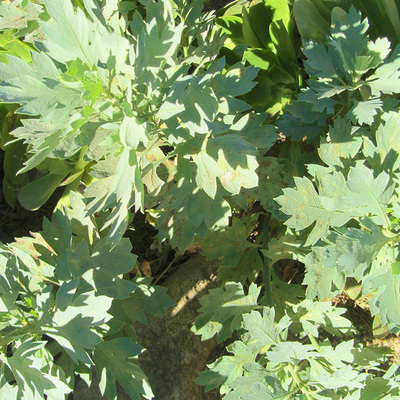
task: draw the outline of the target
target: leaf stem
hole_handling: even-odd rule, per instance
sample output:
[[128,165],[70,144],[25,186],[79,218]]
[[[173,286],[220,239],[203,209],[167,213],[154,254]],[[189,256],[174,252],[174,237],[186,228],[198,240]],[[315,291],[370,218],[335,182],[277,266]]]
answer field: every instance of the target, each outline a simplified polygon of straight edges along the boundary
[[[264,279],[266,303],[267,306],[272,307],[273,305],[272,291],[271,282],[271,268],[269,258],[264,255],[263,259],[264,275]],[[266,250],[268,249],[269,235],[269,224],[271,218],[269,212],[264,216],[263,223],[263,228],[262,232],[263,242],[263,249]]]
[[22,330],[23,329],[18,327],[16,328],[15,328],[10,332],[4,335],[0,335],[0,347],[3,348],[12,342],[16,340],[21,336],[23,335]]
[[307,400],[315,400],[307,389],[304,382],[302,380],[298,374],[296,370],[293,365],[289,364],[287,364],[287,368],[290,374],[298,386],[298,390],[302,390],[301,391],[305,396]]
[[308,337],[311,343],[319,353],[320,350],[320,346],[316,339],[315,338],[315,337],[310,334],[308,334]]

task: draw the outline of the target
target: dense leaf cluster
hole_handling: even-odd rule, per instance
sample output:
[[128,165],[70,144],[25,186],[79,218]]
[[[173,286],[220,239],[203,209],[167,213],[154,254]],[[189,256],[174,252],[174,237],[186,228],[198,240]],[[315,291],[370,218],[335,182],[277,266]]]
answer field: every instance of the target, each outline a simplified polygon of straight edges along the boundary
[[[94,365],[103,396],[116,400],[116,380],[132,399],[154,397],[137,358],[144,349],[137,343],[133,322],[147,323],[145,312],[155,316],[173,303],[162,288],[140,273],[130,240],[124,236],[136,213],[144,211],[157,230],[157,240],[182,252],[195,243],[205,257],[221,260],[217,275],[222,284],[200,299],[202,307],[191,331],[204,339],[231,340],[226,350],[196,381],[208,390],[218,387],[225,400],[276,399],[399,399],[400,371],[396,363],[384,370],[390,350],[360,345],[350,321],[329,300],[356,282],[376,321],[393,333],[400,334],[400,270],[399,266],[400,172],[399,94],[400,48],[386,38],[368,38],[369,22],[353,7],[331,9],[324,1],[295,0],[292,9],[285,0],[237,2],[223,10],[215,24],[214,13],[204,13],[202,1],[117,1],[12,0],[0,3],[0,143],[6,149],[4,190],[7,201],[34,210],[42,206],[60,186],[64,191],[51,220],[44,220],[42,232],[0,246],[0,396],[9,399],[63,399],[73,391],[76,375],[90,384]],[[310,30],[303,29],[313,7],[329,16],[330,30],[325,27],[325,17]],[[297,49],[293,13],[304,43]],[[302,74],[308,78],[301,92]],[[301,71],[297,55],[304,57]]]
[[[42,231],[31,238],[19,238],[15,243],[1,247],[1,348],[12,346],[12,357],[1,356],[2,385],[0,391],[4,398],[40,398],[63,399],[74,388],[75,372],[90,382],[91,366],[95,363],[102,391],[109,399],[116,397],[116,379],[132,398],[139,398],[141,393],[145,398],[152,398],[151,390],[143,373],[137,363],[137,356],[144,350],[140,345],[130,340],[126,335],[134,337],[129,326],[134,321],[143,321],[143,301],[146,301],[146,311],[154,314],[173,304],[162,287],[150,286],[150,281],[140,277],[129,280],[123,278],[135,265],[136,257],[131,252],[131,245],[128,239],[123,239],[113,248],[97,235],[95,218],[83,216],[85,204],[80,196],[74,194],[71,198],[71,208],[55,211],[53,223],[45,219]],[[15,380],[16,386],[8,383]]]

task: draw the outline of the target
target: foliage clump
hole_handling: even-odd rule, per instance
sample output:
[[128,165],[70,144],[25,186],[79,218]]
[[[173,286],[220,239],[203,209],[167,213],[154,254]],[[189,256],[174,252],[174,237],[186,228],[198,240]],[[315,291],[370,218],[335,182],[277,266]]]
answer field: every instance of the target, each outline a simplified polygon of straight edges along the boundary
[[[230,340],[226,354],[219,358],[196,380],[208,390],[219,387],[224,399],[399,399],[400,371],[396,363],[385,370],[382,366],[390,355],[389,349],[362,346],[343,310],[328,301],[356,282],[378,325],[395,334],[400,334],[399,201],[400,155],[399,140],[400,46],[392,46],[387,38],[368,38],[369,22],[353,7],[333,11],[329,36],[305,37],[301,49],[296,47],[292,11],[300,28],[304,1],[295,0],[293,10],[286,1],[256,1],[228,6],[215,23],[213,13],[203,13],[201,1],[110,1],[14,0],[0,3],[0,116],[2,123],[0,141],[6,150],[4,188],[7,201],[34,210],[40,208],[61,187],[63,192],[51,220],[44,220],[42,232],[0,246],[0,373],[0,395],[9,399],[64,399],[73,389],[77,375],[90,384],[95,365],[102,395],[115,400],[117,381],[132,399],[154,398],[148,381],[137,360],[143,349],[137,342],[133,322],[147,323],[145,312],[155,315],[173,304],[163,288],[154,284],[151,277],[142,275],[126,231],[134,228],[133,215],[142,211],[157,230],[158,245],[182,252],[194,244],[209,259],[221,259],[218,277],[222,285],[200,298],[202,306],[191,330],[205,340],[215,336],[218,342]],[[268,16],[268,32],[262,31],[259,18]],[[289,260],[296,270],[294,275],[284,269]],[[296,56],[304,56],[302,71]],[[304,74],[306,86],[299,91]],[[290,282],[297,273],[297,283]]]

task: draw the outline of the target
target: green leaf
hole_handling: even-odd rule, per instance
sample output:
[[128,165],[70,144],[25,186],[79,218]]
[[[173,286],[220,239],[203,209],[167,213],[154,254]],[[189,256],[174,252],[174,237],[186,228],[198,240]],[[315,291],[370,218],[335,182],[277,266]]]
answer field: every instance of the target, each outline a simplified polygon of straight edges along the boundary
[[389,223],[386,211],[395,187],[390,183],[388,173],[382,172],[376,177],[373,176],[373,171],[368,168],[361,163],[357,163],[356,167],[350,169],[347,182],[348,188],[352,191],[352,195],[346,199],[346,204],[352,207],[356,207],[366,215],[370,214],[372,219],[376,224],[387,226]]
[[326,298],[330,299],[343,291],[345,284],[345,275],[343,272],[339,272],[336,268],[328,268],[324,267],[326,256],[325,252],[327,248],[323,247],[314,246],[312,252],[310,253],[302,260],[306,267],[306,272],[303,284],[307,285],[307,298],[312,299],[317,296],[321,300]]
[[396,261],[398,262],[395,262],[391,265],[392,269],[392,271],[393,275],[397,275],[400,274],[400,262]]
[[[19,262],[16,254],[10,248],[0,243],[0,270],[1,274],[0,279],[0,284],[2,296],[1,298],[4,306],[7,308],[9,307],[13,307],[13,297],[18,293],[21,286],[23,285],[21,281],[18,280],[19,272],[19,266],[21,262],[21,268],[24,264],[21,261]],[[29,256],[25,255],[25,261],[33,263],[35,262]],[[11,300],[11,303],[8,302]]]
[[34,3],[21,0],[14,0],[10,2],[4,2],[6,1],[0,3],[0,31],[8,30],[12,30],[17,29],[22,31],[30,25],[33,25],[33,29],[37,28],[37,23],[35,24],[32,22],[39,19],[39,15],[42,13],[43,9],[42,5]]
[[72,391],[59,377],[51,375],[43,371],[46,369],[42,359],[35,355],[43,348],[46,343],[42,341],[34,342],[30,338],[24,342],[20,344],[12,356],[3,360],[9,367],[13,374],[19,389],[18,394],[18,398],[22,398],[31,400],[40,399],[45,399],[44,394],[48,399],[55,400],[64,400],[66,395]]
[[7,64],[7,54],[16,56],[27,62],[31,62],[31,54],[32,48],[26,43],[14,37],[15,32],[11,31],[0,32],[0,61]]
[[258,363],[249,363],[242,366],[245,372],[245,376],[240,376],[234,380],[229,386],[233,389],[224,396],[224,400],[257,400],[261,398],[267,400],[290,398],[291,394],[282,388],[281,380],[277,377],[272,375]]
[[[263,124],[268,115],[262,113],[258,114],[254,113],[247,113],[230,127],[229,132],[243,136],[246,141],[258,149],[266,151],[272,147],[279,137],[274,126]],[[264,158],[271,159],[268,156]]]
[[57,209],[53,214],[51,223],[46,217],[43,221],[43,228],[41,235],[50,248],[45,250],[51,250],[51,252],[47,252],[48,254],[49,260],[46,260],[44,256],[45,261],[49,261],[49,264],[54,264],[53,257],[54,259],[54,252],[57,256],[61,256],[65,250],[72,247],[72,235],[71,222],[68,217],[66,212],[63,210]]
[[28,183],[28,176],[24,174],[17,175],[17,174],[26,158],[25,154],[26,146],[20,141],[11,143],[7,143],[7,148],[4,155],[3,168],[4,168],[3,191],[6,200],[8,204],[15,208],[16,200],[17,202],[18,191],[22,185]]
[[[269,27],[269,31],[271,36],[271,39],[276,49],[276,54],[278,54],[281,61],[280,64],[283,67],[294,77],[296,77],[298,71],[296,67],[297,63],[296,51],[295,49],[293,40],[289,32],[290,14],[288,5],[286,1],[281,1],[280,3],[285,5],[287,10],[286,21],[282,19],[277,19],[271,23]],[[278,63],[275,65],[279,65]]]
[[[386,39],[379,39],[374,42],[370,41],[365,34],[369,24],[366,19],[362,20],[361,15],[352,5],[348,14],[344,12],[342,16],[332,22],[331,34],[324,43],[320,43],[323,37],[304,43],[303,52],[307,59],[304,64],[305,70],[312,79],[307,80],[308,87],[300,94],[298,100],[287,106],[289,113],[278,125],[285,135],[292,136],[299,140],[305,136],[309,142],[314,141],[321,132],[327,120],[335,114],[333,107],[336,102],[344,105],[343,112],[352,104],[352,108],[347,110],[346,117],[355,123],[372,123],[374,116],[384,108],[384,103],[377,97],[382,93],[391,94],[397,90],[396,76],[398,68],[398,49],[388,58],[391,43]],[[328,27],[327,23],[330,19],[331,3],[320,1],[313,5],[307,0],[298,0],[294,6],[294,13],[298,9],[301,14],[308,10],[313,15],[324,9],[324,15],[321,19],[322,28],[316,36]],[[369,78],[362,80],[370,70],[376,70]],[[348,93],[348,98],[344,101],[344,92]],[[307,19],[305,15],[300,15],[300,20]],[[390,87],[385,85],[391,80]],[[382,81],[378,78],[382,74]],[[379,71],[380,75],[374,75]]]
[[247,61],[255,67],[268,71],[274,65],[279,63],[277,56],[270,49],[254,48],[247,48],[243,55],[243,59]]
[[[363,229],[349,228],[341,233],[332,232],[327,239],[328,243],[334,244],[332,247],[327,247],[325,251],[326,259],[325,264],[327,267],[336,268],[340,271],[345,272],[347,276],[355,277],[357,280],[361,280],[382,248],[391,241],[391,238],[384,235],[380,228],[368,220],[363,220]],[[364,228],[367,228],[371,231],[369,232]]]
[[214,229],[208,233],[204,239],[198,238],[195,241],[200,243],[202,248],[202,252],[207,258],[212,259],[220,258],[222,263],[218,270],[218,278],[223,282],[233,281],[238,282],[245,283],[247,279],[254,281],[258,274],[263,268],[263,263],[258,250],[259,246],[248,241],[247,238],[254,229],[257,222],[255,218],[248,218],[241,220],[234,218],[230,227]]
[[287,234],[277,237],[279,238],[272,238],[268,243],[268,248],[262,250],[262,254],[270,260],[270,265],[274,265],[277,261],[285,259],[292,259],[294,254],[302,254],[302,251],[298,249],[300,244],[298,238],[292,235]]
[[388,174],[382,172],[375,178],[372,171],[361,163],[357,162],[356,166],[351,168],[346,183],[342,174],[334,172],[330,173],[317,168],[314,172],[318,183],[318,194],[311,181],[306,178],[294,178],[297,190],[291,188],[283,189],[284,194],[275,199],[282,206],[281,210],[286,214],[291,215],[290,219],[286,221],[286,225],[297,230],[304,229],[315,222],[312,232],[308,236],[306,245],[311,245],[316,243],[318,239],[327,235],[330,227],[341,227],[353,217],[370,216],[373,222],[379,225],[389,226],[389,222],[386,210],[394,190],[394,185],[390,183]]
[[287,363],[291,364],[298,365],[301,361],[316,357],[317,355],[313,346],[296,342],[287,341],[285,342],[281,342],[279,343],[266,353],[266,355],[271,362],[278,363]]
[[242,17],[243,23],[242,27],[243,33],[243,37],[247,45],[252,46],[250,47],[260,48],[262,47],[262,43],[257,36],[254,31],[252,26],[252,22],[250,16],[250,15],[246,8],[243,5],[242,12]]
[[121,141],[124,146],[129,146],[135,149],[138,147],[139,143],[143,143],[146,147],[148,140],[146,133],[146,129],[143,123],[139,123],[136,117],[132,116],[124,116],[120,128],[120,137]]
[[247,227],[241,220],[234,218],[231,226],[225,229],[215,230],[211,231],[203,240],[199,240],[202,246],[202,251],[207,258],[211,259],[222,258],[222,266],[228,266],[232,267],[236,266],[239,261],[240,257],[244,250],[255,245],[247,241]]
[[329,341],[322,342],[318,351],[322,356],[325,359],[336,368],[340,368],[345,366],[345,365],[353,363],[355,358],[352,353],[354,350],[355,345],[354,340],[347,340],[349,341],[344,341],[336,345],[335,349],[330,345]]
[[[322,40],[329,34],[330,12],[332,10],[326,10],[326,6],[323,2],[310,0],[295,0],[293,7],[296,23],[302,38],[306,40],[312,39],[317,41]],[[324,18],[326,14],[328,14],[328,18]]]
[[247,363],[255,361],[256,354],[247,346],[242,341],[236,341],[227,347],[227,351],[234,354],[231,356],[224,356],[218,359],[215,363],[208,365],[210,369],[201,373],[199,378],[194,381],[200,385],[204,385],[206,390],[210,390],[220,385],[221,384],[220,393],[224,394],[228,392],[230,384],[238,377],[243,374],[243,365]]
[[231,193],[238,194],[241,188],[251,188],[257,186],[258,182],[258,177],[255,171],[258,166],[255,155],[257,150],[241,137],[237,135],[225,135],[211,138],[207,137],[201,142],[197,140],[188,141],[193,153],[192,158],[197,167],[196,176],[196,184],[205,191],[211,198],[215,197],[217,190],[217,184],[216,179],[218,178],[224,188]]
[[203,134],[208,131],[207,122],[211,122],[215,117],[218,110],[218,101],[213,90],[207,86],[207,81],[199,77],[195,77],[185,76],[187,77],[177,79],[173,84],[167,98],[160,107],[156,115],[170,125],[169,119],[175,121],[179,118],[179,123],[189,130],[190,134],[193,135],[197,132]]
[[[2,370],[1,372],[2,376],[0,383],[0,398],[2,399],[13,400],[17,400],[20,398],[19,395],[19,390],[17,385],[11,385],[4,379],[4,375]],[[1,369],[4,370],[4,367]]]
[[364,382],[366,375],[355,370],[353,370],[351,365],[347,365],[333,372],[331,375],[326,374],[318,376],[318,385],[328,389],[333,389],[346,388],[347,390],[351,390],[356,388],[360,388],[364,387]]
[[250,285],[248,294],[245,295],[242,285],[237,283],[230,282],[225,284],[224,289],[219,288],[215,289],[211,289],[207,295],[201,297],[200,302],[202,306],[199,311],[202,313],[195,321],[191,329],[194,333],[202,336],[202,340],[206,340],[217,334],[217,341],[221,342],[231,336],[233,331],[240,329],[244,313],[248,312],[257,307],[257,301],[260,291],[254,283]]
[[51,18],[50,22],[41,22],[41,28],[46,38],[42,43],[46,48],[48,55],[61,63],[74,60],[78,58],[91,67],[96,65],[100,55],[104,50],[100,44],[100,32],[106,34],[106,28],[101,26],[98,21],[92,22],[86,17],[84,12],[79,6],[75,14],[71,1],[57,0],[45,0],[46,10]]
[[387,94],[399,93],[400,91],[399,79],[400,75],[400,47],[398,44],[390,55],[388,59],[381,65],[376,69],[375,73],[368,78],[367,81],[368,84],[371,89],[372,96],[378,96],[382,93]]
[[270,212],[273,218],[284,220],[285,218],[284,214],[279,209],[279,204],[273,199],[282,194],[282,188],[287,187],[289,184],[285,178],[285,169],[284,165],[278,162],[277,158],[268,156],[262,158],[259,162],[259,166],[256,171],[259,177],[259,182],[258,186],[250,189],[242,189],[239,195],[233,196],[233,200],[237,202],[242,209],[247,209],[249,201],[256,199],[260,201],[266,211]]
[[[274,15],[273,2],[267,5],[264,1],[254,1],[249,4],[248,9],[244,7],[242,13],[243,36],[247,43],[248,46],[255,47],[268,47],[271,40],[269,34],[268,29],[266,29],[270,24],[275,15]],[[256,45],[256,42],[251,34],[251,30],[255,36],[261,45]],[[246,41],[250,38],[251,42]],[[245,12],[248,10],[248,13]]]
[[244,284],[248,281],[255,281],[264,267],[264,264],[257,247],[249,247],[242,252],[238,261],[235,266],[219,266],[217,273],[218,279],[222,282],[227,282],[232,281],[239,282]]
[[65,86],[60,83],[60,76],[52,60],[45,53],[32,53],[33,66],[31,66],[18,58],[13,56],[8,56],[9,64],[0,63],[0,79],[2,79],[1,86],[0,100],[6,103],[17,103],[22,105],[16,112],[32,116],[40,115],[48,121],[55,120],[53,121],[61,120],[71,113],[72,110],[82,104],[81,95],[81,91],[71,88]]
[[[288,303],[293,304],[299,303],[300,299],[303,299],[305,295],[305,291],[303,287],[299,284],[291,282],[290,283],[284,282],[275,269],[271,268],[271,291],[273,303],[275,309],[275,313],[278,318],[281,318],[285,315],[287,306]],[[262,299],[263,304],[266,304],[266,295]]]
[[43,176],[23,186],[19,192],[18,199],[21,205],[27,209],[32,211],[36,210],[42,206],[51,196],[65,178],[67,174],[54,174],[50,173]]
[[87,216],[85,211],[86,204],[84,203],[84,199],[83,195],[77,192],[70,192],[69,199],[69,206],[64,208],[64,211],[70,221],[71,225],[71,229],[78,237],[83,239],[87,243],[93,243],[96,235],[97,234],[96,229],[95,219],[93,217]]
[[374,116],[378,114],[382,109],[383,103],[380,98],[376,97],[365,101],[359,101],[355,100],[353,107],[349,111],[346,116],[349,120],[355,124],[363,125],[362,124],[372,125],[374,120]]
[[342,226],[350,217],[346,217],[342,212],[333,210],[327,210],[324,206],[321,199],[315,189],[310,179],[294,177],[294,181],[297,189],[287,188],[283,190],[284,194],[275,199],[282,207],[281,212],[292,216],[285,223],[286,225],[297,230],[301,230],[306,228],[316,222],[306,241],[306,245],[311,245],[317,242],[319,238],[325,236],[328,232],[329,226]]
[[130,253],[132,246],[127,238],[120,240],[114,248],[106,244],[106,239],[102,239],[97,242],[91,250],[85,241],[79,242],[74,248],[65,250],[61,258],[57,263],[56,268],[56,273],[59,279],[82,279],[82,285],[88,285],[92,286],[97,296],[106,296],[117,299],[127,298],[137,287],[133,282],[123,279],[123,274],[127,273],[132,270],[136,261],[136,256]]
[[99,163],[93,169],[92,176],[102,178],[90,184],[85,192],[85,197],[90,199],[86,209],[88,214],[92,214],[112,207],[112,211],[102,228],[105,229],[110,226],[108,234],[107,243],[114,245],[118,242],[126,230],[128,222],[128,209],[134,205],[137,210],[141,209],[143,205],[144,189],[138,166],[137,154],[134,148],[125,147],[119,157]]
[[277,126],[284,135],[292,138],[292,140],[299,141],[307,139],[307,142],[313,142],[320,136],[326,123],[327,118],[332,114],[334,114],[334,107],[335,101],[331,99],[319,99],[316,93],[310,88],[306,88],[299,95],[297,101],[294,101],[287,105],[286,110],[289,112],[284,114],[277,122]]
[[165,308],[171,307],[175,304],[174,300],[166,294],[166,288],[162,286],[151,285],[151,277],[138,277],[135,281],[137,287],[128,299],[118,300],[114,301],[112,306],[110,312],[114,317],[123,321],[138,322],[145,324],[147,324],[147,318],[143,311],[154,316],[165,312]]
[[228,37],[223,46],[233,50],[237,45],[245,43],[242,32],[242,18],[238,16],[230,15],[226,15],[215,19],[215,23]]
[[380,314],[382,321],[384,325],[388,324],[389,328],[393,333],[398,334],[400,331],[400,320],[399,316],[400,304],[400,275],[392,274],[394,273],[390,270],[381,274],[371,275],[364,284],[365,290],[367,293],[375,292],[369,302],[371,313],[374,315]]
[[339,61],[336,54],[329,51],[330,49],[325,46],[324,44],[312,41],[304,42],[303,48],[303,52],[307,59],[305,62],[305,69],[311,76],[315,76],[323,79],[329,76],[329,79],[327,83],[336,82],[339,77],[339,71],[335,68],[335,64],[340,62]]
[[248,332],[243,335],[243,339],[246,344],[251,347],[260,354],[265,353],[272,345],[276,345],[280,341],[282,333],[290,324],[290,320],[287,316],[283,317],[279,324],[275,324],[275,313],[274,309],[265,307],[261,315],[258,311],[251,311],[250,313],[243,315],[243,326]]
[[231,214],[231,209],[228,202],[222,196],[227,193],[219,188],[214,199],[213,199],[206,194],[203,190],[199,190],[196,185],[182,178],[179,182],[161,202],[160,207],[163,211],[157,221],[158,237],[160,241],[169,239],[172,246],[177,247],[182,251],[192,244],[194,239],[195,234],[204,237],[208,229],[227,226],[229,222],[229,217]]
[[355,331],[350,320],[342,316],[346,311],[346,309],[334,306],[329,302],[325,301],[315,301],[306,299],[300,303],[292,306],[293,312],[297,315],[293,316],[290,311],[288,316],[291,316],[292,320],[298,320],[302,326],[302,335],[311,335],[316,338],[320,336],[318,330],[321,327],[330,334],[340,337],[344,334],[348,335],[352,335]]
[[91,365],[92,361],[87,350],[93,350],[95,345],[101,342],[102,338],[93,328],[101,325],[108,321],[111,317],[107,312],[111,306],[112,298],[104,296],[95,296],[93,291],[74,296],[77,286],[77,280],[63,283],[57,293],[56,302],[56,309],[52,318],[50,316],[50,305],[48,296],[43,298],[43,303],[40,313],[40,328],[49,336],[53,338],[61,345],[76,364],[80,361],[85,364]]
[[145,150],[143,154],[138,153],[139,159],[139,165],[141,169],[142,173],[142,179],[148,193],[153,196],[157,196],[162,189],[165,182],[161,179],[156,169],[159,167],[159,162],[161,163],[165,156],[162,150],[158,147],[154,147],[150,150]]
[[69,124],[65,121],[47,122],[36,119],[23,119],[22,124],[24,125],[12,131],[12,135],[18,139],[22,139],[30,148],[32,154],[25,163],[25,166],[17,173],[23,173],[37,166],[45,160],[48,156],[52,155],[52,151],[57,148],[65,134],[70,128]]
[[[43,289],[43,280],[52,279],[54,272],[53,266],[48,264],[42,260],[38,259],[40,253],[36,250],[35,246],[39,247],[46,245],[45,241],[41,238],[40,234],[32,234],[33,238],[17,238],[15,243],[8,245],[8,248],[12,253],[15,258],[15,261],[10,259],[3,277],[7,277],[10,273],[14,275],[13,279],[8,278],[11,286],[25,292],[34,292]],[[14,261],[15,263],[15,267],[11,267]],[[18,280],[14,279],[19,276]],[[18,267],[19,271],[15,268]]]
[[391,113],[386,123],[379,125],[375,135],[376,139],[376,146],[372,141],[367,138],[364,138],[364,146],[363,153],[374,170],[379,171],[396,171],[400,165],[400,145],[399,147],[400,131],[399,126],[400,118],[397,113]]
[[132,400],[140,400],[142,396],[146,399],[153,399],[153,394],[144,374],[138,365],[136,358],[144,349],[136,343],[131,342],[129,338],[117,338],[108,341],[104,341],[96,345],[93,358],[95,363],[99,382],[100,390],[103,396],[107,396],[110,400],[116,400],[117,396],[116,381],[118,381],[122,387]]
[[335,121],[334,124],[330,129],[326,140],[322,136],[318,153],[320,157],[328,166],[333,167],[345,168],[350,164],[360,149],[362,142],[362,138],[357,133],[357,129],[355,128],[348,122],[339,116]]
[[137,36],[137,40],[135,52],[135,73],[139,83],[147,82],[151,85],[152,78],[156,77],[161,67],[166,63],[173,64],[172,58],[176,53],[180,44],[183,28],[183,24],[175,24],[173,16],[173,11],[170,3],[163,1],[161,2],[149,1],[146,22]]
[[210,65],[210,66],[207,72],[211,74],[210,79],[210,84],[214,91],[217,97],[220,101],[224,98],[229,101],[230,98],[243,95],[249,92],[257,83],[253,81],[256,77],[259,69],[252,66],[245,67],[243,62],[239,62],[233,65],[224,73],[223,72],[225,65],[225,61],[222,59]]
[[354,7],[351,7],[348,14],[345,14],[345,19],[344,23],[337,23],[331,29],[331,35],[333,39],[333,45],[344,66],[350,69],[344,73],[352,73],[353,78],[361,77],[369,68],[372,60],[367,56],[363,55],[363,52],[368,45],[368,37],[364,36],[364,35],[368,28],[368,22],[366,19],[362,20],[361,15]]

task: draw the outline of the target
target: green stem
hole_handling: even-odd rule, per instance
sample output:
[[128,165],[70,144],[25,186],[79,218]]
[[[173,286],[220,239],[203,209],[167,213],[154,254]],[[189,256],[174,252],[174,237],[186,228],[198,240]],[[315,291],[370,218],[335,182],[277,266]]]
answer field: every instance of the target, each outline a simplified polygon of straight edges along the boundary
[[[264,279],[266,302],[266,306],[272,307],[273,305],[272,291],[271,280],[271,268],[270,263],[268,258],[264,255],[263,259],[264,275]],[[266,250],[268,249],[269,235],[269,231],[270,215],[269,213],[264,216],[263,225],[263,229],[262,233],[263,237],[263,249]]]
[[320,349],[320,348],[319,344],[315,338],[316,337],[314,337],[310,334],[308,334],[308,337],[311,343],[319,353]]
[[[27,334],[32,335],[36,328],[36,326],[34,323],[27,321],[25,317],[23,317],[24,321],[22,327],[17,327],[12,329],[11,331],[4,335],[0,335],[0,348],[4,348],[10,344],[10,343]],[[22,314],[21,311],[20,314]]]
[[298,374],[294,366],[290,364],[288,364],[287,367],[288,370],[295,382],[298,386],[298,390],[302,390],[301,391],[305,396],[307,400],[315,400],[307,389],[304,382],[302,380]]
[[0,336],[0,347],[3,348],[13,341],[14,341],[17,336],[19,336],[21,328],[15,328],[9,333],[3,336]]

